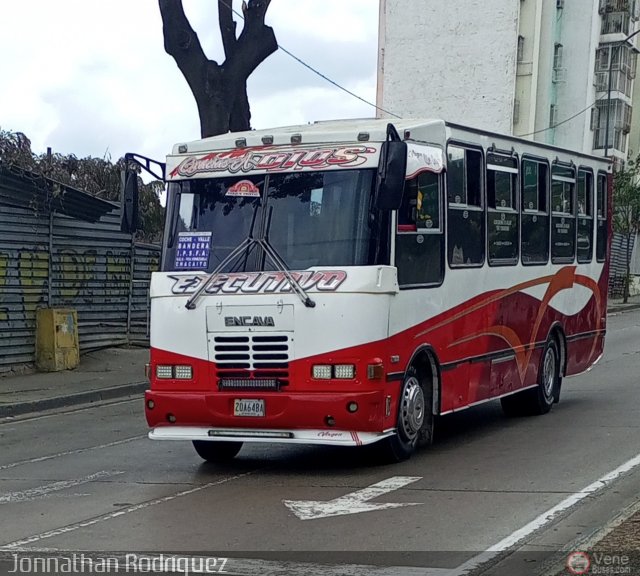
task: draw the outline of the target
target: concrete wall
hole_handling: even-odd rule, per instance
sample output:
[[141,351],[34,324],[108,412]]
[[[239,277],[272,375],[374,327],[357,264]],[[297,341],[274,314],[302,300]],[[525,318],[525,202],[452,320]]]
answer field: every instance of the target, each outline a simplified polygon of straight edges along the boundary
[[536,88],[536,98],[535,141],[555,144],[555,132],[551,130],[544,130],[550,126],[550,106],[557,103],[556,87],[551,81],[553,74],[553,48],[557,34],[557,9],[555,0],[536,0],[542,4],[542,11],[540,41],[540,50],[538,62],[538,82]]
[[[557,100],[559,120],[563,121],[590,106],[596,99],[594,83],[596,49],[597,51],[600,29],[600,18],[598,14],[598,3],[565,1],[563,10],[558,11],[558,28],[559,40],[563,47],[563,79],[557,83]],[[558,127],[555,131],[555,143],[560,146],[573,149],[580,149],[590,153],[593,146],[593,133],[590,129],[591,110]]]
[[513,134],[520,136],[526,136],[532,134],[536,129],[537,86],[539,79],[539,63],[542,20],[542,1],[521,2],[519,33],[523,41],[522,57],[517,66],[516,97],[518,104],[518,116],[514,117],[513,128]]
[[404,117],[440,117],[450,121],[511,134],[515,88],[519,1],[491,0],[468,0],[451,2],[446,0],[381,0],[381,24],[379,70],[378,105]]

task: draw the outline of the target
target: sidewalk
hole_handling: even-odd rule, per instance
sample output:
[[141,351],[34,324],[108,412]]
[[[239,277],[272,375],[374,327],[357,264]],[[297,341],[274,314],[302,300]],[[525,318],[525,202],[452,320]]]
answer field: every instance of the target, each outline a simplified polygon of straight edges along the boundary
[[617,299],[609,298],[608,305],[608,314],[618,313],[624,311],[636,309],[640,308],[640,295],[636,295],[634,296],[630,296],[626,304],[623,303],[621,298]]
[[555,567],[543,572],[544,576],[574,576],[578,574],[627,574],[631,576],[640,574],[640,499],[622,511],[594,537],[572,551],[558,554],[559,558],[563,559],[556,563]]
[[142,395],[147,386],[144,369],[149,357],[149,350],[145,348],[113,348],[88,353],[81,356],[79,367],[73,370],[47,373],[35,372],[22,375],[0,376],[0,418],[19,415],[132,395]]

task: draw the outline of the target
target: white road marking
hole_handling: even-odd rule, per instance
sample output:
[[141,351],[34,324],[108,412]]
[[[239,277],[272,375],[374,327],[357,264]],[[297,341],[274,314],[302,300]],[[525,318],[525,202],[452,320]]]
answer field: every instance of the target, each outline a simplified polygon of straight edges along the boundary
[[489,548],[464,563],[451,573],[451,576],[462,576],[491,560],[501,553],[507,551],[527,537],[550,523],[561,513],[567,510],[585,498],[606,488],[619,477],[640,465],[640,453],[634,457],[578,492],[571,495],[536,518]]
[[0,546],[0,552],[5,551],[11,551],[16,548],[26,546],[45,539],[73,532],[79,529],[91,526],[153,506],[174,500],[180,497],[185,496],[250,475],[261,470],[257,469],[248,472],[229,477],[202,485],[167,496],[151,500],[110,513],[38,534]]
[[368,501],[422,479],[422,477],[394,476],[365,488],[328,501],[299,501],[283,500],[284,505],[292,511],[301,520],[315,519],[343,515],[355,514],[364,512],[420,505],[424,503],[372,503]]
[[72,413],[99,409],[105,407],[109,407],[134,402],[140,402],[140,397],[132,397],[134,398],[107,400],[102,400],[64,407],[47,409],[36,413],[27,413],[14,416],[7,416],[0,418],[0,426],[21,424],[44,419],[48,419],[57,417]]
[[112,442],[90,447],[66,451],[50,455],[43,456],[2,465],[0,465],[0,471],[27,464],[36,463],[69,455],[79,454],[84,452],[106,448],[120,445],[131,442],[135,440],[146,438],[146,434]]
[[[501,553],[513,548],[528,536],[548,525],[562,513],[586,498],[595,494],[610,486],[617,479],[640,465],[640,453],[633,458],[576,493],[571,495],[536,518],[486,550],[453,569],[403,566],[343,565],[272,561],[239,558],[229,559],[229,574],[248,576],[277,576],[284,574],[311,576],[398,576],[462,576],[497,557]],[[63,552],[55,548],[34,548],[29,545],[51,537],[67,533],[151,506],[165,502],[246,476],[259,471],[255,470],[236,476],[227,478],[172,495],[129,507],[123,510],[30,537],[1,546],[0,552]],[[372,498],[390,491],[379,485],[389,481],[383,481],[353,494],[361,494],[366,491],[374,491]],[[399,487],[418,480],[422,477],[394,477],[411,480],[403,483]],[[339,498],[328,502],[336,502]]]
[[69,480],[55,482],[38,487],[25,490],[0,494],[0,504],[9,504],[29,501],[44,497],[52,493],[80,485],[125,473],[120,471],[101,471],[85,477]]

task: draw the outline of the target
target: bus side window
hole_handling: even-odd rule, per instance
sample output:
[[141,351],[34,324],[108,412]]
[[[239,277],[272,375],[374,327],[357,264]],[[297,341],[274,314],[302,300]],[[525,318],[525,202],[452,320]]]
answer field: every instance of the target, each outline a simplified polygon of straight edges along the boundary
[[518,173],[518,165],[516,157],[487,152],[487,224],[488,246],[488,261],[490,265],[516,265],[518,260],[518,249],[519,219],[517,189]]
[[548,164],[543,162],[524,158],[522,162],[521,171],[522,176],[521,181],[521,245],[522,263],[526,265],[542,265],[547,263],[549,258],[549,213],[548,209],[549,169]]
[[577,192],[577,210],[578,214],[577,233],[577,257],[578,263],[591,263],[593,254],[593,173],[584,169],[580,169],[578,173]]
[[398,212],[398,233],[396,239],[395,260],[398,271],[398,281],[400,286],[440,285],[444,277],[443,250],[444,246],[443,235],[440,223],[440,175],[430,172],[422,172],[413,179],[406,181],[402,204]]
[[551,253],[552,263],[572,263],[575,257],[576,231],[575,202],[575,190],[576,184],[575,169],[572,167],[556,164],[552,165],[552,198],[551,205],[552,211],[551,234]]
[[604,173],[599,173],[597,177],[597,220],[596,243],[596,260],[599,262],[604,262],[606,258],[607,242],[607,175]]
[[465,148],[455,145],[449,145],[447,149],[447,195],[448,203],[447,218],[448,260],[450,267],[459,267],[480,266],[484,263],[485,255],[485,222],[483,206],[483,191],[484,173],[482,151],[475,149]]

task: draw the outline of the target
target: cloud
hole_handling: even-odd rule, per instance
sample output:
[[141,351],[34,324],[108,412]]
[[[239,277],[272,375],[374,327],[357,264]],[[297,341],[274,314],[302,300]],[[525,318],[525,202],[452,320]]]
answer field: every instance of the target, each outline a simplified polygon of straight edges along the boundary
[[[364,117],[370,118],[375,116],[375,110],[360,101],[349,96],[343,92],[329,87],[303,87],[289,91],[285,96],[280,93],[256,98],[252,106],[252,124],[257,129],[265,129],[270,127],[300,124],[305,124],[309,122],[336,119]],[[375,99],[373,84],[376,79],[370,78],[358,83],[347,85],[348,89],[370,100]]]
[[[108,150],[114,160],[130,150],[161,159],[175,142],[198,138],[199,124],[194,99],[174,60],[164,52],[161,18],[156,0],[112,0],[108,2],[23,0],[3,5],[3,33],[0,37],[0,75],[5,81],[0,94],[0,127],[28,134],[37,153],[51,146],[56,152],[103,157]],[[278,0],[271,3],[266,22],[273,27],[279,42],[318,70],[372,102],[375,98],[375,79],[378,7],[372,0]],[[335,88],[280,51],[263,63],[248,81],[254,126],[258,128],[336,117],[373,116],[375,110]],[[224,60],[219,34],[216,4],[213,0],[183,0],[186,13],[209,58]]]

